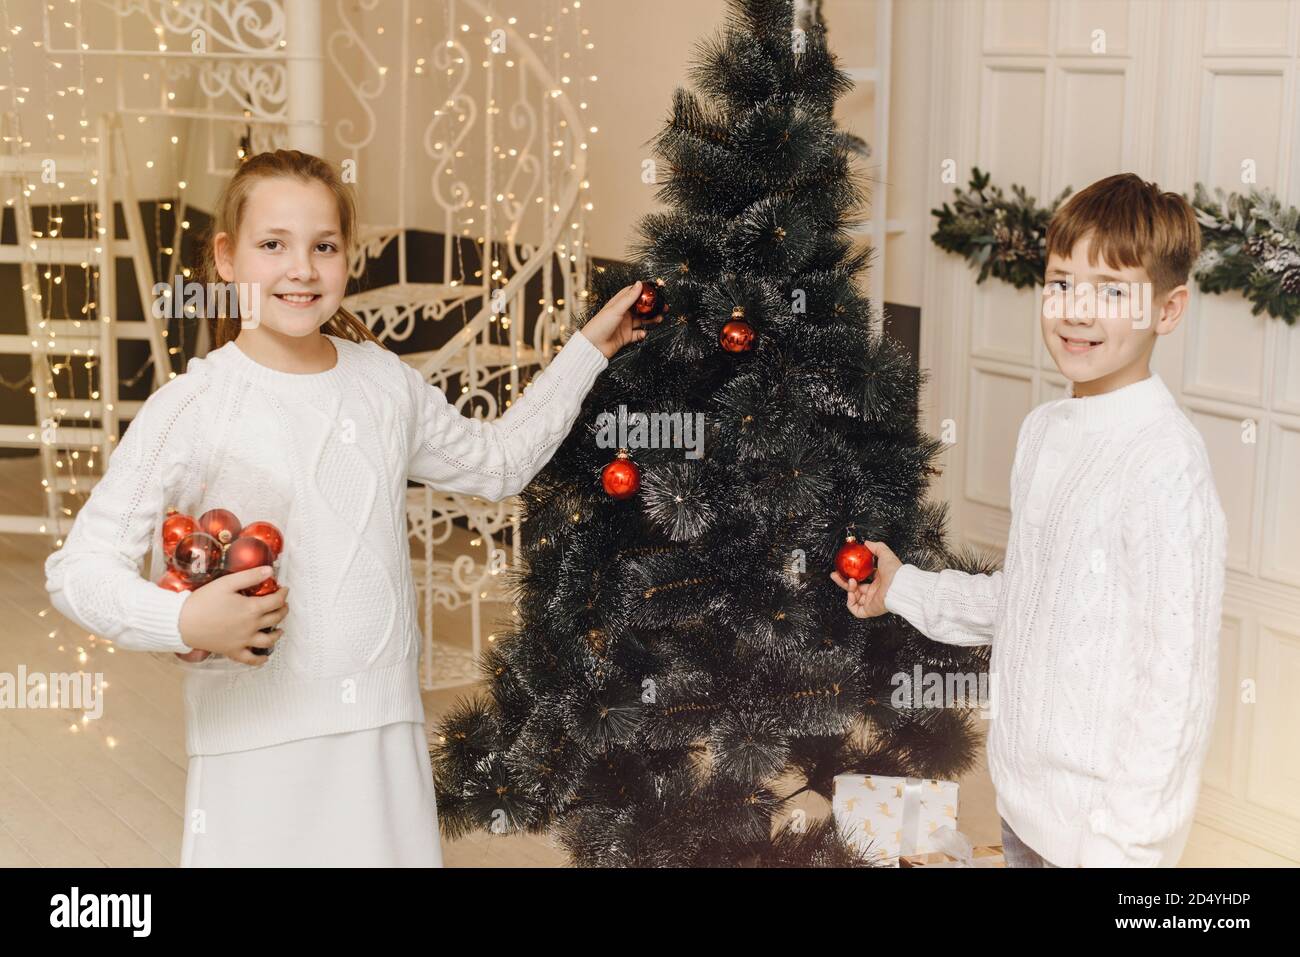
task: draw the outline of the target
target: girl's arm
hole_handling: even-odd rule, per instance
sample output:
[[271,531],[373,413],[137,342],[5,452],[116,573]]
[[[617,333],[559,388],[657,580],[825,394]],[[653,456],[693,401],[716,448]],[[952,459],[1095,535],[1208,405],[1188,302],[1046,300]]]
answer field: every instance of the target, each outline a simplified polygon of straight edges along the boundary
[[45,565],[46,587],[55,608],[74,623],[129,650],[189,652],[190,648],[181,640],[178,626],[181,608],[191,593],[173,593],[142,577],[142,565],[168,501],[168,470],[184,466],[179,453],[187,441],[187,413],[199,393],[181,376],[150,396],[127,428],[105,472],[78,513],[62,548],[48,556]]
[[569,432],[589,389],[610,361],[581,330],[575,333],[556,356],[502,416],[493,421],[464,417],[450,404],[440,389],[426,382],[417,370],[402,362],[415,403],[416,434],[408,464],[408,477],[440,489],[476,495],[496,501],[519,493],[545,464]]

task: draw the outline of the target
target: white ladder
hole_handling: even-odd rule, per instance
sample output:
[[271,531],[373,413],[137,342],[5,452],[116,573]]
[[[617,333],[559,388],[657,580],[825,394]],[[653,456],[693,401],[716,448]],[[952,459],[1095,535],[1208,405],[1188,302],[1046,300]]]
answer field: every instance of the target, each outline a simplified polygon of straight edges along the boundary
[[[41,455],[44,514],[0,514],[0,533],[39,534],[62,539],[73,518],[61,501],[64,493],[87,493],[102,473],[120,436],[120,416],[134,414],[142,403],[118,401],[117,343],[124,338],[149,341],[155,390],[171,375],[165,327],[151,318],[153,274],[118,113],[99,116],[96,164],[79,155],[23,154],[14,114],[0,116],[0,187],[14,209],[18,245],[0,245],[0,263],[19,263],[27,335],[0,335],[0,354],[30,356],[36,417],[34,425],[0,425],[0,447],[37,449]],[[69,239],[53,235],[61,224],[38,236],[32,225],[32,197],[39,188],[28,179],[51,180],[58,192],[51,197],[51,205],[77,205],[62,195],[69,182],[86,184],[83,202],[89,212],[89,190],[95,189],[93,239]],[[89,284],[92,304],[84,319],[46,319],[41,284],[45,267],[71,266],[98,271],[98,283]],[[88,368],[98,367],[98,387],[84,400],[57,396],[50,362],[59,357],[84,357]],[[118,256],[131,257],[145,321],[122,323],[113,315],[116,293],[115,268]],[[121,239],[116,236],[114,202],[122,204],[127,236]],[[86,468],[86,475],[74,475],[73,462]]]

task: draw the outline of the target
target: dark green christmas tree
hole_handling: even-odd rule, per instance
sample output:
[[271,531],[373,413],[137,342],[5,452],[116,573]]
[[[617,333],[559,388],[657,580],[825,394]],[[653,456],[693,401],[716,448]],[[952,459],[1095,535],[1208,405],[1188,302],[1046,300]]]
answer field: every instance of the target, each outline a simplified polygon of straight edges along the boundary
[[[946,508],[922,500],[941,445],[917,429],[919,377],[904,350],[873,326],[873,308],[856,285],[871,256],[848,238],[866,192],[850,167],[859,142],[835,126],[832,105],[852,84],[827,48],[824,24],[815,9],[804,29],[795,27],[791,0],[731,0],[722,35],[703,43],[692,76],[699,94],[679,89],[655,148],[665,212],[644,217],[631,266],[596,273],[582,322],[637,278],[661,278],[669,312],[644,341],[622,348],[597,381],[570,436],[523,495],[522,570],[515,578],[516,616],[482,663],[491,694],[459,703],[441,725],[433,753],[440,823],[448,839],[474,830],[551,832],[578,866],[839,866],[865,863],[830,818],[788,817],[789,802],[804,790],[831,797],[833,777],[842,772],[949,778],[972,765],[978,749],[974,712],[949,708],[900,709],[890,705],[897,673],[987,671],[987,652],[932,643],[894,615],[857,620],[829,575],[847,530],[889,544],[902,559],[928,569],[992,570],[974,554],[950,555],[945,545]],[[601,441],[600,415],[627,411],[704,413],[703,455],[693,459],[680,448],[632,448],[642,479],[639,493],[616,501],[602,487],[602,471],[618,451]],[[720,346],[723,327],[742,315],[754,334],[752,349],[735,353]]]

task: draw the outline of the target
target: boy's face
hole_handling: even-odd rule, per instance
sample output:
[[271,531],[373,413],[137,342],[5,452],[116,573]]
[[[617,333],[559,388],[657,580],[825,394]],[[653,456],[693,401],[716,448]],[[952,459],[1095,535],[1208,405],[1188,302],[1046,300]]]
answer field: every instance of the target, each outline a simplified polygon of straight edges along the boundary
[[315,334],[337,311],[346,289],[347,265],[336,202],[328,189],[318,181],[303,182],[293,177],[277,177],[258,181],[249,192],[237,240],[222,232],[214,239],[218,271],[223,281],[240,283],[240,310],[245,329],[254,324],[291,338]]
[[1060,372],[1075,383],[1075,396],[1101,394],[1148,377],[1149,361],[1157,335],[1167,334],[1178,324],[1188,298],[1186,285],[1156,296],[1148,273],[1142,267],[1119,267],[1109,264],[1099,255],[1095,265],[1089,264],[1090,232],[1077,241],[1069,257],[1048,256],[1040,320],[1045,344]]

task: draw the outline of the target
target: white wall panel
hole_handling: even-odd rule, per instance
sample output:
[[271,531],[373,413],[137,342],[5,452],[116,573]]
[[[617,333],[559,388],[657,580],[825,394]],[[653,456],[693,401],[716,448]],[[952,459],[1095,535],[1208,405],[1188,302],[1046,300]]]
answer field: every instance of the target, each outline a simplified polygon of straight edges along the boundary
[[1275,582],[1300,588],[1300,427],[1290,423],[1274,422],[1269,438],[1267,453],[1268,471],[1265,500],[1267,506],[1263,527],[1260,575]]
[[[978,165],[985,170],[1007,170],[999,178],[1002,183],[1016,182],[1038,191],[1042,182],[1042,162],[1045,140],[1044,115],[1047,98],[1045,70],[1033,67],[1016,67],[1003,64],[990,67],[985,72],[982,90],[981,139]],[[968,171],[959,164],[960,175],[964,177]]]
[[1051,12],[1051,6],[1038,0],[988,0],[984,21],[984,53],[989,54],[1020,53],[1044,53],[1048,48]]
[[1127,71],[1095,66],[1085,68],[1076,66],[1060,71],[1057,78],[1057,107],[1055,111],[1057,138],[1052,154],[1053,170],[1050,189],[1053,195],[1068,184],[1076,192],[1092,182],[1127,168],[1126,131]]
[[1293,48],[1295,5],[1287,0],[1212,0],[1207,6],[1204,51],[1208,56],[1239,55],[1285,55]]
[[1221,630],[1217,710],[1215,724],[1203,774],[1204,782],[1231,793],[1234,789],[1234,756],[1242,709],[1249,706],[1244,703],[1238,678],[1242,623],[1239,618],[1225,613]]
[[1228,568],[1247,574],[1251,573],[1251,557],[1254,553],[1256,515],[1259,498],[1257,491],[1261,456],[1267,435],[1257,424],[1253,432],[1244,429],[1240,418],[1193,407],[1185,411],[1204,439],[1228,526],[1227,558]]
[[1250,744],[1250,760],[1246,797],[1252,803],[1272,810],[1289,818],[1300,818],[1300,764],[1296,760],[1296,736],[1300,729],[1300,697],[1294,690],[1300,680],[1300,635],[1287,624],[1266,620],[1259,629],[1257,660],[1258,697]]
[[1036,340],[1041,340],[1038,324],[1040,297],[1037,290],[1018,290],[1006,283],[987,279],[975,293],[971,354],[978,357],[1032,363]]
[[1285,115],[1286,87],[1283,72],[1243,64],[1235,70],[1222,66],[1206,71],[1200,140],[1203,158],[1200,179],[1210,187],[1239,192],[1248,187],[1243,181],[1243,164],[1248,161],[1253,164],[1254,185],[1273,190],[1279,189],[1279,175],[1284,159],[1282,147],[1285,127],[1276,121],[1260,122],[1261,116],[1279,118]]
[[1092,54],[1100,50],[1109,56],[1129,53],[1132,9],[1128,0],[1064,0],[1058,5],[1057,54]]
[[1187,314],[1174,334],[1186,336],[1185,365],[1183,391],[1189,394],[1257,405],[1263,405],[1269,370],[1267,359],[1268,328],[1264,320],[1251,314],[1249,306],[1240,294],[1204,295],[1195,292]]
[[1010,476],[1020,424],[1033,406],[1033,382],[1029,376],[983,364],[971,369],[971,396],[969,422],[965,429],[966,494],[972,500],[1006,509],[1010,508],[1009,492]]

